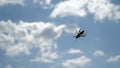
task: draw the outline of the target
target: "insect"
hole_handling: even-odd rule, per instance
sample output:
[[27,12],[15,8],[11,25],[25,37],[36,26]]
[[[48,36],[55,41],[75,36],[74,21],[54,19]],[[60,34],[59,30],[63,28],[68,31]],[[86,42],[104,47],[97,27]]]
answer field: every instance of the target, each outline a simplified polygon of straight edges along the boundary
[[80,38],[79,39],[82,37],[85,37],[86,36],[85,31],[80,28],[78,32],[77,30],[77,33],[75,37],[76,39]]

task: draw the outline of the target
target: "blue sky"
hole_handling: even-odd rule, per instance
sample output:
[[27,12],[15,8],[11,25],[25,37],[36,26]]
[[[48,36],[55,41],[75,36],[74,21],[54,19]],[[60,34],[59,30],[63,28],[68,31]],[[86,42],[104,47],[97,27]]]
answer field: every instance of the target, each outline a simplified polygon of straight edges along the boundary
[[[120,36],[120,1],[118,0],[0,0],[0,68],[120,68]],[[81,27],[85,30],[86,36],[83,38],[76,40],[74,38],[76,30]]]

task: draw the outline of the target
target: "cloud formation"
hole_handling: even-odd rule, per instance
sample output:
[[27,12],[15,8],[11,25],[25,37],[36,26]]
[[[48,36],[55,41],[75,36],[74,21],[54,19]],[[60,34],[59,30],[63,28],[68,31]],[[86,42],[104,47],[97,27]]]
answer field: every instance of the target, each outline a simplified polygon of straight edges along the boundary
[[59,3],[55,6],[55,8],[51,14],[51,18],[52,16],[53,18],[57,16],[64,17],[65,16],[72,15],[81,16],[81,17],[86,15],[86,12],[84,7],[82,6],[86,5],[87,1],[88,0],[67,0],[63,1]]
[[51,3],[52,0],[33,0],[33,3],[38,4],[39,4],[41,8],[46,9],[51,8],[53,5]]
[[22,5],[23,7],[25,0],[0,0],[0,6],[9,5],[9,4],[14,5],[19,4],[17,5]]
[[[57,49],[57,42],[54,40],[56,40],[60,37],[62,32],[64,31],[68,33],[70,33],[71,29],[68,28],[71,27],[71,26],[63,24],[62,25],[58,25],[58,26],[54,24],[47,22],[49,23],[41,22],[27,22],[21,21],[17,22],[13,22],[10,20],[7,21],[0,21],[1,25],[0,23],[0,48],[6,51],[6,55],[14,57],[15,56],[23,54],[28,55],[32,54],[31,53],[30,50],[34,48],[38,48],[39,50],[38,54],[36,55],[34,59],[30,60],[36,62],[52,62],[53,59],[57,59],[59,55],[58,56]],[[76,26],[75,28],[74,26],[74,30],[78,27]]]
[[120,61],[120,55],[116,55],[118,56],[110,57],[108,60],[109,64],[111,62],[116,62]]
[[91,59],[86,57],[87,56],[81,56],[81,57],[73,59],[67,60],[61,64],[66,68],[82,68],[88,64],[90,61],[91,63]]
[[56,59],[60,57],[59,56],[57,52],[41,52],[43,53],[39,53],[39,55],[34,58],[36,59],[32,59],[31,62],[40,62],[49,63],[53,63],[55,61],[52,61]]
[[104,56],[105,55],[103,51],[99,50],[98,50],[94,52],[94,56]]
[[66,0],[62,1],[55,6],[55,8],[51,14],[50,17],[54,18],[58,16],[60,17],[71,16],[75,16],[84,17],[89,14],[93,14],[96,21],[97,20],[103,20],[107,18],[107,19],[112,20],[116,20],[120,19],[120,6],[116,5],[111,2],[111,0]]
[[69,49],[67,53],[70,54],[81,54],[83,52],[79,49],[75,49],[71,48],[70,51]]

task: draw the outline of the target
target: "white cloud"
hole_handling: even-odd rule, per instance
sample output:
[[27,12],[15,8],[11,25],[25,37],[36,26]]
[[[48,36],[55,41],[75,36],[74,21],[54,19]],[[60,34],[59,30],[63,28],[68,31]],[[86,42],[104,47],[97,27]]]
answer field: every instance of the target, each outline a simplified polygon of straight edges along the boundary
[[51,3],[51,0],[33,0],[34,3],[40,2],[38,3],[42,4],[44,3],[48,5]]
[[75,24],[71,24],[68,26],[66,26],[65,31],[68,33],[73,33],[74,34],[78,28],[75,28],[78,26]]
[[33,0],[33,3],[41,5],[39,6],[43,8],[43,9],[47,9],[53,7],[53,5],[51,3],[52,0]]
[[53,16],[53,18],[57,16],[64,17],[65,16],[72,15],[81,16],[81,17],[86,15],[86,12],[84,7],[87,3],[87,0],[67,0],[63,1],[57,4],[51,15],[52,18]]
[[62,63],[62,65],[66,68],[82,68],[86,66],[90,61],[91,63],[91,59],[86,57],[87,56],[81,56],[81,57],[73,59],[68,60]]
[[25,1],[26,0],[0,0],[0,6],[8,5],[9,4],[14,5],[18,4],[23,6]]
[[105,55],[103,51],[99,50],[98,50],[94,52],[94,56],[104,56]]
[[108,60],[108,62],[116,62],[120,61],[120,55],[116,55],[118,56],[110,57]]
[[70,51],[69,49],[67,53],[70,54],[81,54],[82,53],[80,49],[75,49],[71,48]]
[[22,44],[17,44],[19,45],[15,45],[10,47],[6,50],[6,55],[11,56],[15,56],[21,53],[29,55],[30,53],[30,52],[27,46]]
[[112,0],[65,0],[61,2],[56,5],[55,8],[51,14],[50,17],[54,18],[58,16],[62,17],[74,15],[75,16],[84,17],[89,14],[93,14],[95,19],[101,21],[99,20],[103,20],[107,18],[107,19],[112,20],[116,20],[120,19],[120,6],[118,5],[113,4],[111,1]]
[[[68,28],[70,26],[64,24],[56,26],[56,25],[49,22],[48,23],[42,22],[27,22],[21,21],[17,22],[13,22],[10,20],[6,21],[0,21],[1,25],[0,23],[0,48],[6,51],[6,55],[11,56],[15,56],[23,54],[28,55],[32,54],[31,53],[30,50],[34,48],[39,48],[38,56],[37,54],[34,59],[31,60],[35,62],[39,62],[37,61],[42,62],[54,62],[51,60],[54,60],[58,58],[59,56],[57,52],[57,42],[54,40],[56,40],[60,37],[62,32],[65,31],[65,32],[72,30]],[[71,32],[67,32],[69,33]],[[66,30],[67,28],[67,31]]]
[[116,4],[111,3],[111,0],[91,0],[88,2],[88,6],[87,6],[89,13],[93,13],[95,17],[96,20],[102,20],[106,18],[110,19],[109,20],[113,19],[111,20],[116,20],[120,19],[120,16],[119,16],[115,14],[119,14],[120,12],[120,6],[114,5]]
[[50,63],[54,62],[52,61],[56,59],[60,56],[56,53],[58,52],[52,52],[54,53],[50,52],[43,52],[39,54],[36,58],[31,60],[31,62],[39,62]]
[[9,64],[4,67],[6,68],[13,68],[12,65]]

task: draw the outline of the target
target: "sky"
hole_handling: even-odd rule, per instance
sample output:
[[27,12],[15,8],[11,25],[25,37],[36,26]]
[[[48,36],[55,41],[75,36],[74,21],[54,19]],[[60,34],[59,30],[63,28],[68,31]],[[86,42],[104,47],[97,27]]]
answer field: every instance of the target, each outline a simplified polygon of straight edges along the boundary
[[[120,0],[0,0],[0,68],[120,68]],[[85,32],[86,36],[79,39],[75,39],[76,32],[78,28],[82,28]]]

